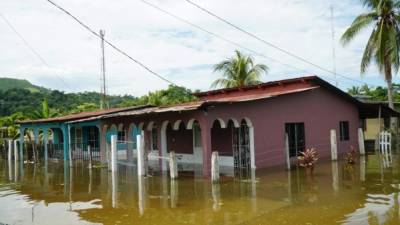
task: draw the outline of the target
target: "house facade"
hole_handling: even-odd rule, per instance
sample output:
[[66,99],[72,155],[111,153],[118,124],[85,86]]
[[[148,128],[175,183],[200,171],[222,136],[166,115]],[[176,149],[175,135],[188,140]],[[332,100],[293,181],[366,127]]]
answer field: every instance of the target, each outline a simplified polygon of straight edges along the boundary
[[[258,85],[240,88],[229,88],[200,93],[196,94],[199,101],[164,107],[140,107],[79,117],[61,123],[70,130],[65,132],[63,143],[69,140],[64,151],[64,159],[68,159],[71,143],[77,143],[78,147],[83,145],[84,137],[88,131],[71,132],[71,127],[84,127],[85,123],[96,126],[100,155],[100,160],[106,163],[110,145],[110,135],[117,135],[119,149],[125,152],[127,160],[133,160],[136,150],[136,138],[138,134],[144,135],[146,152],[149,158],[158,161],[161,169],[167,169],[167,163],[162,158],[167,156],[170,151],[177,153],[179,161],[182,165],[190,165],[200,167],[204,176],[209,176],[211,168],[211,153],[215,151],[219,152],[222,167],[231,168],[234,173],[247,173],[255,169],[277,166],[285,166],[307,148],[316,148],[320,158],[330,158],[330,132],[335,129],[337,137],[338,155],[348,152],[352,146],[358,150],[358,129],[363,126],[363,121],[374,116],[376,108],[365,104],[353,98],[346,93],[315,76],[310,76],[265,83]],[[22,122],[22,127],[39,125],[39,121]],[[385,108],[385,116],[397,116],[397,112]],[[45,123],[52,123],[51,119]]]

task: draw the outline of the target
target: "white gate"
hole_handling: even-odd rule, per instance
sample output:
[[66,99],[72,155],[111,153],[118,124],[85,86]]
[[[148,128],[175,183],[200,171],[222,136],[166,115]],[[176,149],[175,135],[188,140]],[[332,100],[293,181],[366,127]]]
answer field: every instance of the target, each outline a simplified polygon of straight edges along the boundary
[[383,157],[383,160],[385,167],[389,166],[389,163],[393,162],[392,161],[391,141],[391,133],[387,131],[381,131],[379,135],[379,147],[380,153]]

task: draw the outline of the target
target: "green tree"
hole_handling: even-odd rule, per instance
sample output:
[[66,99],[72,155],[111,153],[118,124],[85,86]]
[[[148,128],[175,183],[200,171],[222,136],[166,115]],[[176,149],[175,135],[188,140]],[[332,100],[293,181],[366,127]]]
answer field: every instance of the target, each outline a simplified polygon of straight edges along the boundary
[[45,98],[42,103],[42,107],[41,110],[37,110],[32,113],[31,116],[32,119],[42,119],[54,117],[60,114],[59,113],[59,112],[53,109],[49,108],[48,102],[49,101]]
[[211,86],[213,88],[220,86],[225,88],[234,87],[240,87],[257,84],[261,83],[261,77],[263,73],[268,74],[268,67],[263,64],[255,64],[253,58],[249,55],[250,56],[243,55],[240,51],[236,50],[234,57],[227,59],[219,63],[214,66],[214,72],[219,71],[223,73],[223,78],[218,79],[213,82]]
[[70,112],[73,113],[77,113],[90,111],[94,111],[100,108],[99,107],[97,104],[93,103],[84,103],[80,105],[79,105],[74,109]]
[[353,96],[359,95],[361,92],[360,93],[360,88],[357,86],[352,86],[349,90],[348,88],[348,93]]
[[399,12],[400,8],[400,2],[397,0],[362,0],[362,2],[368,9],[368,11],[356,17],[349,28],[344,33],[341,38],[342,45],[346,45],[351,41],[364,29],[372,25],[373,28],[363,54],[361,62],[361,74],[364,74],[369,66],[372,59],[376,62],[380,72],[382,73],[387,84],[388,89],[387,96],[388,94],[389,107],[394,108],[392,78],[392,69],[397,73],[400,63],[399,57],[400,39],[400,33],[399,26],[400,16]]

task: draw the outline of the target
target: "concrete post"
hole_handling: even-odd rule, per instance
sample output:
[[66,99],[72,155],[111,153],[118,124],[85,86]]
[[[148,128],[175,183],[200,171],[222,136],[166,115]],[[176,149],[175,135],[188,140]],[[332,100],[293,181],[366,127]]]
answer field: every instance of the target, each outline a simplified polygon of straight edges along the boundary
[[67,126],[68,136],[68,155],[70,167],[74,166],[73,165],[73,162],[72,147],[71,130],[71,126],[69,125]]
[[360,155],[365,155],[365,150],[364,139],[364,135],[363,130],[364,129],[360,128],[358,130],[358,137],[359,149]]
[[13,141],[12,140],[8,140],[8,161],[10,164],[12,159],[12,155]]
[[171,151],[170,154],[169,167],[170,165],[170,175],[171,179],[174,179],[178,178],[177,163],[175,153],[174,151]]
[[113,134],[111,137],[111,171],[113,172],[117,171],[117,135]]
[[18,146],[18,140],[15,140],[13,141],[14,145],[14,158],[15,162],[19,161]]
[[19,153],[19,157],[21,161],[24,161],[23,151],[24,141],[24,130],[25,130],[24,128],[20,128],[20,136],[19,140],[20,138]]
[[337,145],[336,130],[334,129],[333,128],[330,132],[331,151],[331,159],[332,161],[336,161],[337,159]]
[[146,174],[145,164],[144,159],[145,150],[144,139],[144,134],[142,131],[142,135],[137,135],[137,160],[138,172],[138,176],[145,176]]
[[89,162],[89,166],[88,166],[90,170],[92,167],[92,156],[91,147],[89,144],[87,147]]
[[219,156],[217,151],[213,151],[215,152],[212,152],[211,161],[211,174],[212,182],[219,182],[220,177],[219,170]]
[[46,128],[43,132],[43,136],[44,152],[44,158],[46,164],[48,161],[48,131]]
[[286,169],[289,170],[291,169],[290,158],[289,143],[289,138],[287,133],[285,133],[285,151],[286,155],[285,153],[286,159]]

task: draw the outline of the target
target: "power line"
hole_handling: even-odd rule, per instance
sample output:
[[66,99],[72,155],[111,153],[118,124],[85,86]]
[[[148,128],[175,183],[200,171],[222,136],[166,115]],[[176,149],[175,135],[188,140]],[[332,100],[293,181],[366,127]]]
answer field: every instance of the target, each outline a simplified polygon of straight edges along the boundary
[[[115,50],[129,59],[152,74],[162,80],[172,85],[179,87],[179,85],[178,85],[159,74],[154,71],[144,64],[138,60],[137,60],[132,57],[127,53],[116,46],[106,39],[103,41]],[[46,0],[50,3],[65,13],[82,26],[91,33],[101,39],[101,35],[97,33],[93,30],[91,28],[76,17],[66,10],[52,1],[50,0]]]
[[[36,57],[40,60],[42,64],[49,68],[51,68],[51,67],[46,61],[29,43],[17,30],[5,16],[0,12],[0,16],[13,32],[17,35]],[[55,75],[68,89],[73,90],[67,84],[59,75],[55,74]]]
[[[191,26],[208,34],[226,42],[231,44],[232,45],[243,49],[247,51],[267,59],[284,66],[289,67],[296,70],[307,73],[314,74],[314,73],[297,67],[280,61],[266,55],[257,51],[242,45],[237,42],[233,41],[218,34],[214,32],[208,30],[183,18],[176,15],[156,5],[145,0],[140,0],[140,1],[157,10],[160,11],[165,14]],[[337,83],[336,79],[331,78],[327,76],[321,75],[317,75],[326,79],[333,80],[334,83]]]
[[[323,67],[304,58],[286,50],[252,33],[248,31],[219,16],[205,8],[197,4],[190,0],[185,0],[185,1],[199,9],[204,12],[212,16],[234,28],[247,35],[254,38],[259,41],[286,54],[303,62],[313,66],[331,74],[339,76],[345,79],[351,80],[357,82],[365,84],[369,84],[368,83],[339,74],[332,71]],[[374,86],[376,85],[372,85],[370,86]]]

